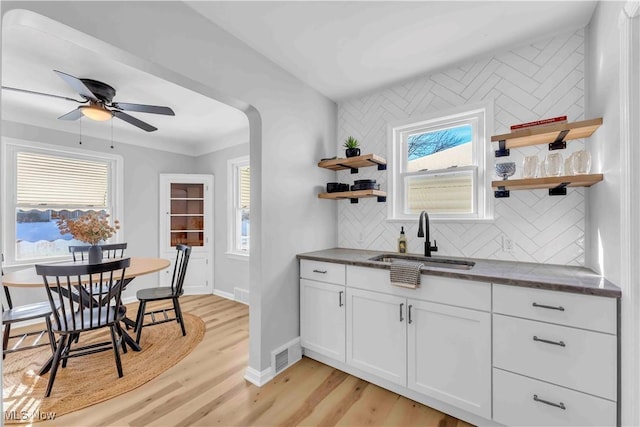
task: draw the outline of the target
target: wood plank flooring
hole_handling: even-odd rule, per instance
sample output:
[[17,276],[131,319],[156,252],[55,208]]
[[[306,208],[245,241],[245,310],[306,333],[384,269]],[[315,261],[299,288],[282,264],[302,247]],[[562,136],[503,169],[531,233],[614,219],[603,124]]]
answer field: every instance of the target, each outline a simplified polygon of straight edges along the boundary
[[[41,424],[45,426],[305,426],[414,426],[467,427],[466,423],[306,357],[279,375],[260,389],[243,379],[248,362],[249,311],[247,306],[212,295],[181,297],[183,311],[198,315],[206,322],[207,330],[203,342],[188,356],[177,365],[135,390],[107,401]],[[129,310],[136,311],[133,304]]]

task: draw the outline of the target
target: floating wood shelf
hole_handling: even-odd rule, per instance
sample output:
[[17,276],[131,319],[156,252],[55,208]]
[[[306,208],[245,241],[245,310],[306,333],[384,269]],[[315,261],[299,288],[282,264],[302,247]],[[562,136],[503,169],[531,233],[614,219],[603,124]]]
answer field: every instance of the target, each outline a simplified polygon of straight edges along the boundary
[[500,143],[500,148],[496,153],[496,157],[507,156],[509,148],[517,148],[531,145],[548,144],[550,150],[566,148],[565,141],[570,140],[584,138],[591,136],[596,129],[601,126],[603,122],[602,117],[588,120],[570,123],[564,123],[521,129],[508,134],[496,135],[491,137],[492,142],[496,141]]
[[335,200],[346,199],[350,199],[351,203],[358,203],[358,199],[363,198],[367,198],[376,197],[378,202],[386,202],[386,192],[379,190],[359,190],[357,191],[338,192],[326,193],[322,193],[318,194],[318,198],[325,199],[331,199]]
[[350,169],[352,173],[358,173],[358,168],[374,166],[377,166],[378,170],[386,170],[386,159],[383,158],[374,154],[361,155],[361,156],[346,158],[338,158],[329,160],[325,160],[318,163],[318,166],[324,168],[336,171]]
[[521,179],[492,181],[492,187],[498,189],[495,193],[495,197],[509,197],[509,190],[549,189],[549,195],[566,195],[566,187],[589,187],[603,180],[603,174],[586,174],[584,175],[578,175]]

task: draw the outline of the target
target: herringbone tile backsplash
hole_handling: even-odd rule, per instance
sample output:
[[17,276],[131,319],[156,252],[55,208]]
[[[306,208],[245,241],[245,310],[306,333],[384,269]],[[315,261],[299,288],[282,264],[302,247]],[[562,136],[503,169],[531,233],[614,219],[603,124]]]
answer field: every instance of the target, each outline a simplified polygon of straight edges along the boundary
[[[494,106],[494,134],[508,133],[511,125],[565,114],[570,122],[584,119],[584,29],[574,32],[474,61],[445,71],[423,76],[369,95],[343,101],[338,104],[338,153],[343,153],[342,141],[352,134],[361,142],[362,153],[375,153],[387,158],[388,123],[483,101],[492,101]],[[481,223],[431,222],[431,236],[437,240],[440,255],[512,260],[555,264],[584,265],[585,201],[585,188],[570,188],[565,196],[549,196],[547,190],[511,191],[511,198],[489,200],[494,204],[494,221]],[[401,226],[405,227],[409,252],[422,253],[424,239],[417,238],[417,220],[405,223],[387,222],[387,203],[379,203],[374,199],[361,199],[357,205],[346,201],[330,202],[338,204],[338,238],[340,247],[395,251]],[[338,172],[337,181],[351,183],[356,179],[374,178],[381,184],[381,189],[388,191],[386,171],[378,171],[374,168],[362,168],[357,176],[345,171]],[[510,150],[512,155],[489,161],[515,161],[518,169],[514,178],[519,177],[523,156],[535,154],[542,159],[548,151],[545,145]],[[563,157],[584,147],[584,140],[568,141],[567,150],[562,150]],[[504,235],[516,242],[513,252],[503,252],[502,243]]]

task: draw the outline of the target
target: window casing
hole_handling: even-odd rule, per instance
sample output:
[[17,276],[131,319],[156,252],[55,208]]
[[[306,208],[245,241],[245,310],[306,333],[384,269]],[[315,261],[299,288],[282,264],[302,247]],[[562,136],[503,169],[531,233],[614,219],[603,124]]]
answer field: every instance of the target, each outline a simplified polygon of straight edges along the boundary
[[486,105],[456,109],[422,118],[407,120],[389,126],[391,168],[388,172],[390,183],[388,187],[391,193],[388,216],[389,220],[413,220],[422,210],[426,210],[432,220],[476,221],[492,219],[492,205],[490,201],[490,175],[487,171],[487,161],[490,149],[488,124],[492,120],[490,107]]
[[2,204],[4,208],[2,225],[3,235],[3,249],[7,265],[29,264],[69,258],[68,245],[86,244],[75,240],[69,235],[60,235],[56,222],[61,216],[75,218],[89,211],[102,212],[110,215],[110,220],[119,219],[121,228],[112,241],[123,237],[121,203],[117,202],[121,198],[122,156],[91,152],[82,150],[3,138],[2,162],[3,166],[2,186],[3,192]]
[[249,155],[228,160],[228,169],[229,197],[228,202],[229,208],[228,219],[229,217],[228,252],[229,255],[235,255],[248,258],[250,250],[250,172]]

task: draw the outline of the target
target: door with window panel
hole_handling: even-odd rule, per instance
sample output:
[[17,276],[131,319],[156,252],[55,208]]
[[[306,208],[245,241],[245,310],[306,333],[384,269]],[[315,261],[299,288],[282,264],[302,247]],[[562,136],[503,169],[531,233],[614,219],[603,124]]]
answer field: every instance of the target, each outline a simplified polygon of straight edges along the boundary
[[184,289],[186,294],[210,294],[213,290],[212,230],[213,188],[213,176],[196,174],[161,174],[160,179],[160,257],[171,259],[172,264],[165,272],[161,273],[161,284],[167,286],[171,283],[176,245],[183,244],[193,247],[185,280]]

